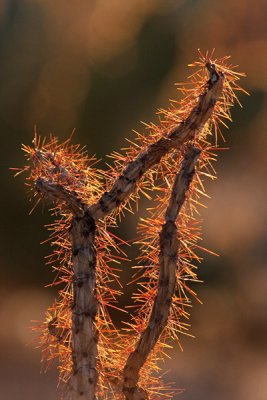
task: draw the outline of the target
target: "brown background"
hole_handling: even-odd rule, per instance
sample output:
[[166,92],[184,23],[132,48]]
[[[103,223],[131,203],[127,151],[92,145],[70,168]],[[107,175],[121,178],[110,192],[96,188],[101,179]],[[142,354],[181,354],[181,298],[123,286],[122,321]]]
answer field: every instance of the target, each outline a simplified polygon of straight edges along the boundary
[[[206,282],[197,288],[204,305],[196,304],[192,311],[191,330],[197,339],[181,338],[184,353],[175,348],[172,359],[166,363],[165,369],[171,370],[167,378],[186,390],[179,400],[215,400],[265,400],[267,396],[267,322],[266,315],[267,299],[266,232],[267,208],[266,204],[267,142],[266,126],[267,102],[267,30],[266,26],[267,4],[265,0],[214,1],[210,0],[80,0],[73,1],[53,0],[0,0],[0,121],[1,143],[1,213],[0,354],[0,398],[11,400],[57,400],[56,371],[40,375],[39,352],[25,345],[31,341],[30,320],[41,318],[54,296],[53,290],[42,287],[52,279],[49,268],[44,266],[43,258],[49,251],[49,247],[38,245],[47,235],[43,225],[49,221],[48,213],[40,207],[31,217],[27,215],[30,209],[22,178],[14,180],[8,168],[12,166],[22,166],[24,161],[20,148],[22,142],[27,144],[31,143],[34,123],[42,134],[54,133],[63,139],[69,135],[73,128],[77,129],[75,141],[87,145],[89,151],[101,157],[124,144],[123,138],[133,129],[142,129],[139,120],[156,121],[155,112],[157,108],[166,106],[169,99],[179,96],[172,83],[183,80],[190,72],[185,66],[196,58],[196,50],[200,47],[203,51],[215,47],[218,57],[230,54],[233,60],[248,76],[242,83],[252,96],[240,96],[243,108],[234,107],[232,114],[234,121],[225,133],[230,151],[222,153],[217,164],[218,182],[206,182],[211,199],[207,201],[208,209],[202,211],[204,232],[204,245],[221,254],[220,258],[206,257],[199,270],[200,276]],[[130,216],[123,224],[120,235],[134,237],[135,221]],[[128,270],[130,265],[124,265],[124,275]]]

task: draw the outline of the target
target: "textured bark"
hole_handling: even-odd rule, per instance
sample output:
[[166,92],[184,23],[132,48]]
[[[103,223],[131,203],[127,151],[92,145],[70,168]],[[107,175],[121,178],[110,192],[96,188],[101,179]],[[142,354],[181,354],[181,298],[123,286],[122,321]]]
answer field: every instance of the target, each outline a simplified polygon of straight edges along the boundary
[[73,253],[73,270],[74,274],[73,287],[74,301],[72,311],[72,346],[73,374],[71,380],[72,400],[82,399],[91,400],[95,399],[95,395],[97,379],[96,363],[97,357],[97,346],[98,336],[95,324],[95,319],[97,312],[97,303],[95,283],[96,283],[96,257],[94,245],[95,231],[95,222],[86,212],[83,218],[74,217],[70,231]]
[[192,180],[194,173],[194,167],[200,153],[199,149],[190,146],[185,155],[180,171],[177,175],[174,183],[170,200],[165,216],[165,222],[162,228],[160,235],[159,278],[157,294],[148,324],[146,328],[141,335],[135,349],[128,358],[123,373],[124,382],[123,385],[123,390],[126,400],[143,400],[148,398],[144,390],[138,386],[139,374],[141,369],[164,329],[167,324],[176,284],[176,278],[177,260],[179,244],[177,238],[177,229],[175,221],[185,200],[186,194]]
[[[192,110],[186,120],[182,122],[171,130],[167,135],[151,145],[134,160],[129,163],[124,170],[121,175],[114,183],[110,191],[104,193],[96,204],[90,205],[81,204],[74,192],[67,192],[61,185],[57,185],[39,178],[36,183],[36,187],[38,191],[43,192],[42,185],[46,184],[47,188],[45,190],[47,194],[49,189],[49,196],[53,201],[58,200],[66,202],[71,210],[76,215],[83,214],[83,210],[87,210],[92,217],[96,221],[104,217],[126,200],[135,189],[136,184],[149,169],[160,162],[161,158],[174,148],[179,148],[185,143],[193,139],[198,132],[200,132],[204,125],[211,116],[217,101],[222,94],[224,79],[223,73],[217,72],[215,65],[207,62],[206,66],[210,74],[210,78],[205,88],[199,98],[197,105]],[[53,157],[49,154],[41,157]]]
[[102,218],[128,198],[131,193],[135,190],[136,182],[153,166],[160,162],[161,158],[174,148],[178,148],[187,141],[192,140],[197,132],[200,132],[204,125],[210,117],[213,111],[216,102],[222,94],[224,78],[222,73],[217,72],[213,64],[207,63],[207,68],[210,74],[210,78],[207,83],[207,87],[199,98],[199,100],[195,108],[192,110],[187,119],[172,129],[167,135],[151,145],[134,160],[128,164],[122,174],[115,182],[109,192],[105,192],[97,203],[89,207],[89,211],[95,220]]

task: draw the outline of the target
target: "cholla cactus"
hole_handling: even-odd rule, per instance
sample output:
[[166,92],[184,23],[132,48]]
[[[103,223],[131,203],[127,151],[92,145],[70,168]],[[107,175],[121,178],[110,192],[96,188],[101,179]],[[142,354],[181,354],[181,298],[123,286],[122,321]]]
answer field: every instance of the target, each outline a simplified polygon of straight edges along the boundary
[[[57,273],[54,285],[61,284],[57,300],[47,311],[45,321],[37,326],[43,361],[50,363],[54,358],[58,359],[59,378],[65,389],[62,394],[71,399],[124,399],[131,400],[173,398],[175,390],[162,381],[158,364],[173,340],[178,340],[181,333],[188,334],[188,324],[190,297],[198,297],[190,287],[190,281],[197,281],[196,264],[200,259],[197,253],[201,229],[198,212],[202,197],[206,195],[203,182],[206,177],[215,178],[213,163],[216,159],[219,139],[222,134],[218,124],[231,119],[230,110],[236,98],[236,91],[242,90],[237,83],[242,74],[235,71],[235,67],[228,64],[228,57],[212,61],[213,53],[204,55],[199,52],[199,60],[191,65],[196,70],[186,83],[179,86],[183,96],[181,101],[172,101],[168,110],[159,110],[160,124],[146,124],[145,134],[136,133],[136,137],[122,153],[112,152],[113,164],[107,171],[98,169],[96,157],[89,157],[83,147],[71,144],[71,138],[61,144],[55,136],[43,141],[35,132],[33,146],[23,146],[29,164],[17,172],[27,172],[27,182],[38,202],[44,197],[53,203],[54,223],[47,227],[51,232],[49,239],[54,249],[47,261]],[[109,315],[109,307],[117,307],[117,297],[123,289],[119,281],[119,269],[113,267],[115,261],[120,262],[127,257],[121,248],[123,241],[110,232],[120,218],[138,201],[143,193],[153,202],[148,210],[148,218],[140,220],[138,229],[140,249],[139,266],[132,279],[138,281],[139,289],[133,296],[135,305],[130,322],[121,333],[116,329]],[[118,290],[114,290],[114,281],[118,282]]]

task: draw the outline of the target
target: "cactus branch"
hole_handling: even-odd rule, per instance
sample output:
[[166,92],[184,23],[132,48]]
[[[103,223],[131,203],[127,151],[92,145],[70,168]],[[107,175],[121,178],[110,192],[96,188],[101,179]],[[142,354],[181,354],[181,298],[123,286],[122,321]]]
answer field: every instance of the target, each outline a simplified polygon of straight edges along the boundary
[[[73,400],[85,398],[89,400],[94,399],[97,379],[96,365],[97,349],[97,334],[94,322],[97,311],[97,301],[95,291],[96,275],[95,277],[96,259],[94,244],[95,228],[95,220],[102,218],[125,201],[134,190],[137,182],[151,167],[160,162],[161,158],[173,148],[178,148],[187,141],[194,139],[196,133],[200,131],[211,115],[215,105],[222,92],[224,76],[217,72],[215,66],[208,62],[206,66],[210,74],[210,78],[203,93],[200,97],[197,106],[190,113],[187,119],[171,130],[167,135],[151,145],[134,160],[128,164],[121,175],[114,183],[110,191],[103,194],[97,203],[89,206],[82,203],[74,191],[66,190],[62,185],[53,183],[39,177],[36,181],[36,190],[55,202],[63,202],[74,216],[70,232],[73,256],[73,285],[74,299],[72,313],[72,321],[73,373],[71,383],[73,394]],[[147,329],[142,334],[135,351],[129,357],[124,370],[124,385],[123,390],[127,399],[134,399],[132,390],[137,384],[139,371],[156,342],[167,322],[172,296],[175,286],[175,279],[171,280],[171,276],[175,276],[176,262],[177,255],[173,257],[165,255],[165,249],[170,248],[177,254],[176,232],[175,220],[184,200],[185,193],[192,177],[186,169],[195,164],[196,153],[192,156],[188,166],[186,162],[190,158],[187,153],[182,169],[175,182],[171,200],[166,215],[166,222],[163,227],[160,237],[160,246],[161,250],[160,261],[160,279],[157,297]],[[165,306],[164,317],[161,313],[162,301]],[[176,187],[184,178],[183,184],[180,189]],[[181,197],[175,198],[176,191]],[[161,321],[156,324],[160,314]]]
[[215,65],[208,62],[206,66],[210,74],[210,78],[203,93],[200,97],[197,105],[190,113],[186,120],[182,122],[171,130],[167,135],[151,145],[134,160],[129,163],[124,170],[121,175],[114,183],[109,192],[105,192],[97,203],[89,207],[89,211],[95,220],[102,218],[126,200],[135,189],[137,181],[153,166],[160,162],[161,158],[174,148],[178,148],[186,142],[193,139],[197,132],[201,131],[204,125],[210,117],[217,101],[222,94],[224,78],[222,73],[217,72]]
[[95,321],[98,307],[96,295],[96,255],[94,241],[96,227],[93,219],[86,212],[83,218],[77,217],[73,219],[70,231],[73,253],[73,291],[74,295],[72,311],[72,345],[73,351],[72,355],[73,365],[73,372],[71,380],[72,400],[80,399],[94,400],[97,380],[96,362],[97,358],[97,347],[98,335],[95,325]]
[[146,360],[164,329],[167,323],[176,284],[176,274],[179,245],[177,238],[177,228],[175,223],[185,199],[187,191],[193,178],[195,170],[195,166],[201,151],[197,148],[189,146],[186,152],[179,172],[176,176],[173,186],[169,204],[165,216],[165,221],[160,234],[159,278],[157,294],[154,303],[148,325],[141,335],[134,351],[129,355],[123,372],[124,378],[123,390],[126,400],[141,400],[147,398],[143,389],[137,386],[139,377],[139,373]]
[[72,316],[72,351],[73,371],[70,384],[72,400],[94,400],[95,396],[97,377],[96,363],[97,359],[97,345],[98,337],[97,330],[95,326],[95,320],[98,308],[96,294],[96,266],[95,233],[96,229],[95,222],[89,214],[84,210],[84,205],[78,198],[77,194],[73,191],[66,190],[61,184],[56,184],[40,177],[38,177],[35,184],[36,190],[51,201],[63,203],[73,215],[71,227],[69,232],[72,248],[73,283],[72,281],[73,293]]
[[[217,139],[221,133],[219,123],[231,119],[230,108],[237,99],[236,92],[242,90],[237,82],[244,74],[234,71],[235,66],[228,64],[228,56],[211,63],[213,53],[204,55],[199,51],[199,60],[190,65],[198,68],[190,77],[189,82],[179,85],[184,97],[177,102],[173,101],[167,110],[160,110],[160,124],[147,124],[148,134],[140,134],[120,153],[116,151],[109,156],[114,160],[107,171],[95,166],[97,160],[94,156],[90,157],[82,146],[71,143],[71,137],[62,143],[52,136],[43,139],[35,132],[33,146],[23,146],[28,162],[23,168],[15,169],[17,174],[27,172],[26,182],[37,201],[34,208],[43,197],[53,202],[52,214],[56,220],[48,226],[53,251],[47,262],[56,273],[53,285],[62,284],[58,297],[47,310],[45,321],[33,329],[40,333],[38,341],[42,350],[42,359],[49,363],[57,357],[60,382],[67,384],[66,397],[71,400],[121,400],[170,399],[175,395],[169,385],[164,383],[159,376],[158,360],[163,355],[169,339],[179,339],[180,333],[186,333],[189,325],[183,320],[190,315],[186,308],[191,302],[190,296],[197,296],[188,285],[188,281],[197,281],[194,262],[200,259],[197,252],[200,235],[199,219],[196,214],[205,190],[202,180],[204,176],[215,177],[212,162],[216,159]],[[131,210],[131,201],[137,202],[142,193],[155,202],[148,209],[148,217],[140,219],[137,229],[140,248],[139,265],[133,281],[138,281],[139,287],[132,297],[135,302],[131,318],[122,334],[114,325],[107,307],[117,308],[117,296],[122,292],[113,286],[114,280],[120,285],[117,267],[112,264],[124,261],[126,256],[119,245],[124,242],[111,232],[125,209]],[[195,165],[198,160],[198,168],[195,174]],[[179,172],[174,176],[179,163]]]

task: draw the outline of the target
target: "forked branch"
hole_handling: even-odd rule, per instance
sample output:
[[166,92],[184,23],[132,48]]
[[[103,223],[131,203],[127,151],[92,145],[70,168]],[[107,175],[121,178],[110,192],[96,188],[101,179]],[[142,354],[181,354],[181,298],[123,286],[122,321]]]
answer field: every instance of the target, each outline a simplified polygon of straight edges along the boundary
[[[160,162],[161,158],[174,148],[179,148],[186,142],[194,139],[195,135],[201,130],[211,115],[217,100],[222,94],[224,78],[223,74],[216,71],[215,66],[208,62],[206,66],[210,74],[210,78],[194,109],[190,112],[187,118],[164,136],[150,146],[126,166],[120,177],[115,181],[109,192],[105,192],[96,204],[84,204],[74,190],[70,191],[65,188],[63,183],[55,182],[39,176],[35,184],[37,191],[54,202],[63,204],[74,215],[70,232],[70,238],[72,246],[73,281],[72,332],[72,353],[73,369],[71,381],[72,400],[80,399],[93,400],[95,396],[97,377],[96,365],[97,355],[97,331],[95,325],[95,318],[97,313],[96,280],[96,258],[94,241],[96,228],[95,223],[124,202],[135,189],[137,183],[150,168]],[[142,389],[137,387],[139,371],[159,337],[167,322],[173,293],[175,288],[175,276],[178,246],[175,221],[183,203],[186,191],[191,181],[198,152],[190,147],[186,154],[180,173],[176,177],[171,198],[160,237],[160,274],[158,292],[148,325],[141,337],[134,352],[129,356],[123,373],[124,377],[123,389],[126,399],[141,399],[144,393]],[[37,150],[36,158],[40,163],[50,161],[55,164],[52,153],[46,155]],[[66,174],[64,170],[64,180]]]
[[[206,83],[204,78],[198,82],[197,89],[188,89],[180,114],[177,107],[169,120],[166,110],[167,119],[158,130],[152,132],[142,145],[137,144],[133,152],[126,150],[126,154],[115,160],[115,180],[106,179],[110,189],[102,194],[104,172],[91,168],[90,160],[79,146],[70,145],[68,141],[60,145],[53,137],[47,145],[36,138],[34,148],[24,146],[32,167],[27,166],[23,169],[29,172],[28,180],[33,181],[35,191],[47,198],[55,204],[54,214],[61,217],[53,229],[56,245],[63,247],[55,255],[64,254],[62,266],[57,269],[63,274],[68,286],[57,304],[64,308],[62,319],[68,322],[59,324],[57,317],[58,308],[53,308],[45,326],[49,335],[61,340],[63,328],[65,337],[71,338],[66,346],[69,374],[65,380],[69,382],[71,400],[94,400],[98,398],[110,398],[110,391],[114,390],[114,398],[120,399],[124,396],[126,400],[138,400],[147,399],[151,394],[144,381],[147,376],[151,377],[155,363],[150,364],[150,356],[156,344],[166,327],[174,309],[177,269],[182,270],[183,261],[181,253],[178,261],[179,247],[179,238],[182,228],[177,232],[177,220],[195,172],[195,166],[202,150],[200,162],[203,168],[212,158],[209,154],[207,137],[210,133],[208,121],[217,128],[215,118],[229,118],[229,109],[235,98],[234,90],[240,90],[236,82],[239,75],[220,65],[219,70],[206,58],[201,57],[200,67],[205,66],[209,73],[209,79]],[[113,364],[107,359],[113,351],[103,352],[104,343],[112,344],[111,334],[107,342],[102,341],[102,337],[115,331],[109,328],[111,319],[105,315],[106,299],[113,298],[113,290],[107,291],[108,295],[101,297],[115,275],[113,271],[108,275],[110,256],[108,246],[112,240],[107,228],[113,225],[116,217],[107,215],[122,206],[142,183],[144,177],[144,186],[149,182],[148,171],[157,172],[153,167],[158,164],[163,167],[159,185],[154,187],[164,194],[160,198],[159,207],[152,216],[157,218],[157,228],[150,231],[149,218],[144,226],[149,232],[142,243],[148,244],[146,253],[154,251],[151,264],[154,269],[153,284],[146,307],[142,325],[137,317],[138,333],[146,325],[135,345],[130,344],[128,348],[135,349],[130,355],[126,345],[124,355],[116,358]],[[169,188],[165,184],[165,170],[172,173],[175,162],[170,154],[175,148],[178,159],[184,154],[180,169],[175,178],[169,199],[168,195]],[[141,370],[144,365],[153,367],[142,381]],[[103,377],[103,370],[96,371],[104,358],[107,374]],[[197,72],[193,79],[193,85],[200,76]],[[190,190],[190,197],[193,192],[196,179]],[[225,77],[225,71],[230,77],[230,83]],[[104,254],[108,254],[107,261],[103,262]],[[160,229],[159,246],[157,233]],[[179,223],[184,221],[181,213]],[[96,288],[96,278],[100,284]],[[220,98],[214,113],[214,107]],[[119,368],[115,371],[119,359]],[[120,344],[120,350],[125,344]],[[97,327],[101,333],[99,337]],[[99,275],[103,272],[104,278]],[[160,251],[158,260],[158,247]]]
[[[147,171],[155,165],[159,163],[162,157],[163,157],[174,148],[178,149],[185,143],[194,139],[195,135],[200,132],[205,124],[211,116],[216,103],[222,94],[223,89],[224,77],[223,73],[217,71],[214,64],[207,62],[206,66],[209,72],[210,78],[207,82],[202,94],[199,97],[197,105],[192,109],[187,118],[168,132],[160,139],[151,145],[134,160],[127,165],[121,175],[114,183],[108,192],[104,192],[97,203],[92,205],[89,204],[85,205],[76,201],[78,197],[74,192],[66,194],[64,187],[62,185],[47,181],[39,177],[36,183],[36,187],[39,192],[44,192],[52,200],[67,201],[72,212],[76,213],[82,208],[87,209],[92,218],[96,221],[105,217],[106,215],[126,201],[130,195],[135,189],[138,182]],[[52,158],[50,152],[47,156],[42,155],[43,159]],[[41,185],[47,185],[42,191]],[[38,149],[38,159],[40,159],[40,152]]]
[[217,71],[214,64],[208,62],[206,66],[210,74],[210,78],[205,89],[199,99],[197,104],[185,120],[175,127],[163,137],[151,145],[134,160],[127,165],[119,178],[114,183],[109,192],[105,192],[97,203],[89,207],[89,211],[92,217],[97,220],[102,218],[126,200],[135,189],[137,183],[149,169],[160,162],[161,158],[174,148],[178,149],[186,142],[194,139],[195,135],[200,131],[211,116],[215,105],[222,93],[223,87],[224,77],[222,73]]

